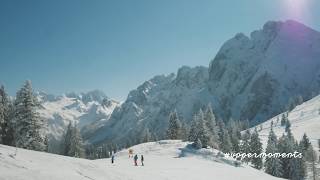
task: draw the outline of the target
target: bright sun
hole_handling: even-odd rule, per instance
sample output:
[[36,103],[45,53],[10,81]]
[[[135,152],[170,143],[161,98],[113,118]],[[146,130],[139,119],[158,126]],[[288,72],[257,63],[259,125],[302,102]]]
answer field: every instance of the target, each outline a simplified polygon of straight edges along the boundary
[[307,10],[308,0],[281,0],[284,2],[284,6],[286,10],[286,14],[291,18],[299,19],[303,19],[307,18],[304,16],[307,14]]

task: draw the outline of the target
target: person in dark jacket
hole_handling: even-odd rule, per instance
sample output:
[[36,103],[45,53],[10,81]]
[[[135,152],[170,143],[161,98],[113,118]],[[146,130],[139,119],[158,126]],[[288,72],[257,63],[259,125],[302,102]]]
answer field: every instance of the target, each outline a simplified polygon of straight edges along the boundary
[[141,155],[141,165],[144,166],[144,157],[145,156]]
[[135,166],[139,165],[137,163],[138,157],[137,153],[134,157],[134,162]]
[[115,158],[114,154],[112,154],[111,161],[112,164],[114,164],[114,160]]

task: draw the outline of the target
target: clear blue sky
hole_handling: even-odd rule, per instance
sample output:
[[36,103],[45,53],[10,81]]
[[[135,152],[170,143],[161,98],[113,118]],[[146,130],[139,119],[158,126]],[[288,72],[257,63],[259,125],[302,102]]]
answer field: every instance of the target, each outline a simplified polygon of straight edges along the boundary
[[296,19],[310,26],[315,29],[320,30],[320,0],[314,0],[157,0],[61,0],[0,0],[0,83],[4,84],[12,96],[26,79],[32,80],[35,89],[57,94],[73,91],[78,92],[99,89],[103,90],[107,95],[116,99],[124,100],[129,92],[143,82],[158,74],[167,74],[176,71],[181,65],[203,65],[207,66],[222,44],[238,32],[249,34],[252,30],[259,29],[267,20],[277,20]]

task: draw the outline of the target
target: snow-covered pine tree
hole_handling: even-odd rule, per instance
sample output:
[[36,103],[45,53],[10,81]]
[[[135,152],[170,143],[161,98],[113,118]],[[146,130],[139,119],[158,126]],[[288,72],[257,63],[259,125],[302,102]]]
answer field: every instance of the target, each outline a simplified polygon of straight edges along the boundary
[[71,135],[71,141],[70,148],[68,154],[68,155],[72,157],[83,158],[85,157],[85,153],[84,151],[82,138],[79,130],[77,126],[75,126],[72,128]]
[[250,128],[250,123],[248,119],[247,119],[243,121],[242,122],[242,130],[246,130]]
[[206,148],[207,146],[211,146],[212,142],[210,133],[208,128],[206,124],[206,122],[204,118],[204,114],[202,110],[200,109],[199,113],[194,115],[194,119],[193,119],[191,127],[188,138],[189,141],[194,142],[194,145],[196,145],[196,141],[199,139],[201,141],[202,147]]
[[[294,146],[295,142],[293,136],[292,136],[290,128],[289,127],[287,135],[283,135],[279,140],[278,146],[279,152],[280,153],[294,153]],[[291,158],[281,158],[282,169],[283,175],[282,173],[282,178],[290,179],[290,173],[291,172],[290,165]]]
[[201,149],[203,146],[201,140],[199,138],[195,141],[194,146],[196,149]]
[[217,119],[218,131],[219,142],[221,145],[223,137],[223,133],[225,130],[226,129],[224,121],[221,119]]
[[303,152],[306,152],[309,148],[311,145],[311,143],[307,135],[306,134],[305,132],[300,142],[300,146],[302,147]]
[[[242,140],[240,145],[240,149],[241,153],[247,153],[245,154],[251,153],[250,142],[251,137],[251,133],[250,130],[246,130],[244,134],[242,136]],[[243,161],[247,163],[251,161],[251,159],[249,158],[244,158]]]
[[191,123],[191,126],[188,137],[188,141],[192,142],[196,142],[198,138],[197,135],[198,137],[198,129],[197,129],[199,121],[198,120],[198,115],[196,114],[194,114],[193,119]]
[[225,153],[229,153],[232,152],[232,144],[230,136],[228,130],[224,128],[223,130],[222,128],[222,138],[220,144],[221,142],[220,146],[220,150]]
[[210,133],[206,124],[206,122],[204,118],[204,114],[202,110],[200,108],[200,110],[197,117],[199,122],[197,124],[197,139],[201,139],[200,140],[202,144],[202,147],[205,148],[211,145],[212,143],[212,141]]
[[12,119],[12,105],[10,100],[7,94],[3,85],[0,88],[0,143],[7,145],[14,145],[14,133]]
[[232,119],[230,119],[227,126],[228,131],[230,136],[230,140],[232,145],[232,152],[238,153],[239,151],[240,153],[240,142],[239,137],[241,137],[241,131],[240,122],[238,121],[236,121]]
[[308,148],[305,156],[307,163],[308,170],[311,172],[311,179],[313,180],[317,180],[318,176],[319,178],[319,174],[318,174],[316,165],[317,159],[317,155],[315,151],[314,150],[312,145],[310,145],[309,148]]
[[[289,176],[290,180],[303,180],[305,177],[305,163],[303,158],[291,158],[289,161],[289,170],[290,168]],[[301,152],[300,148],[297,142],[296,142],[293,147],[293,151]]]
[[36,98],[33,93],[31,81],[27,81],[24,85],[17,93],[15,103],[14,102],[15,108],[14,116],[15,126],[15,134],[16,146],[22,148],[33,150],[41,151],[45,151],[46,147],[44,141],[45,140],[42,136],[40,132],[44,127],[44,121],[40,117],[37,111],[39,104]]
[[[278,177],[282,177],[282,167],[281,162],[279,158],[266,157],[266,158],[264,166],[265,168],[265,172],[273,176]],[[267,145],[266,150],[266,154],[272,153],[270,154],[278,153],[277,142],[277,138],[274,132],[272,126],[271,129],[269,133]]]
[[68,156],[69,155],[70,145],[71,147],[71,143],[72,127],[73,129],[71,122],[70,122],[68,126],[64,135],[64,138],[62,144],[62,155]]
[[187,141],[188,139],[188,135],[189,131],[187,125],[185,123],[181,123],[181,131],[180,132],[181,138],[183,141]]
[[142,135],[141,139],[142,137],[141,142],[145,143],[146,142],[150,142],[152,137],[150,132],[148,128],[145,128],[142,134]]
[[285,132],[288,132],[291,127],[291,124],[289,120],[287,118],[285,125]]
[[281,126],[285,126],[287,121],[287,117],[286,117],[285,113],[283,113],[281,119]]
[[181,124],[180,120],[179,119],[177,111],[175,110],[174,112],[170,113],[169,119],[169,123],[168,128],[166,134],[167,134],[167,138],[170,139],[178,139],[180,138]]
[[210,146],[217,149],[219,148],[219,143],[218,128],[214,114],[212,109],[211,104],[208,104],[207,108],[205,112],[204,118],[210,134],[211,136],[211,142]]
[[[251,137],[249,145],[250,144],[251,153],[257,154],[257,155],[261,154],[263,150],[261,140],[260,140],[258,132],[256,128],[255,129],[251,136]],[[251,162],[256,169],[261,169],[263,166],[263,161],[262,157],[258,157],[256,158],[252,158]]]

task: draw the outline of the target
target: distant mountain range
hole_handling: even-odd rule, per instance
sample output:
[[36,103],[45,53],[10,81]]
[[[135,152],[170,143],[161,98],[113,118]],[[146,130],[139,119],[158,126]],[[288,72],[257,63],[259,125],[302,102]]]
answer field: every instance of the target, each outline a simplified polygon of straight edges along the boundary
[[137,137],[147,128],[156,136],[163,138],[167,126],[169,113],[176,109],[182,121],[189,125],[193,114],[210,103],[216,116],[225,120],[231,119],[249,120],[252,125],[258,124],[286,110],[291,103],[297,100],[308,100],[320,93],[320,33],[298,22],[290,20],[283,22],[270,21],[266,23],[261,30],[253,31],[249,37],[241,33],[237,34],[223,45],[208,67],[197,66],[193,68],[185,66],[181,67],[176,74],[162,75],[156,76],[145,82],[136,89],[130,92],[125,102],[121,104],[109,98],[102,92],[97,90],[86,93],[70,93],[60,96],[56,96],[43,93],[37,94],[42,106],[40,111],[41,117],[48,120],[49,127],[48,132],[53,139],[59,140],[69,122],[77,123],[81,130],[83,136],[87,143],[98,144],[111,141],[123,145]]
[[101,91],[96,90],[85,93],[69,93],[59,96],[48,94],[41,92],[35,93],[41,105],[39,112],[41,117],[47,121],[48,125],[47,133],[53,145],[54,146],[61,138],[65,130],[69,123],[77,124],[79,128],[83,130],[84,135],[88,130],[93,131],[98,128],[100,124],[102,124],[109,119],[111,114],[116,107],[120,105],[120,103],[108,97]]

